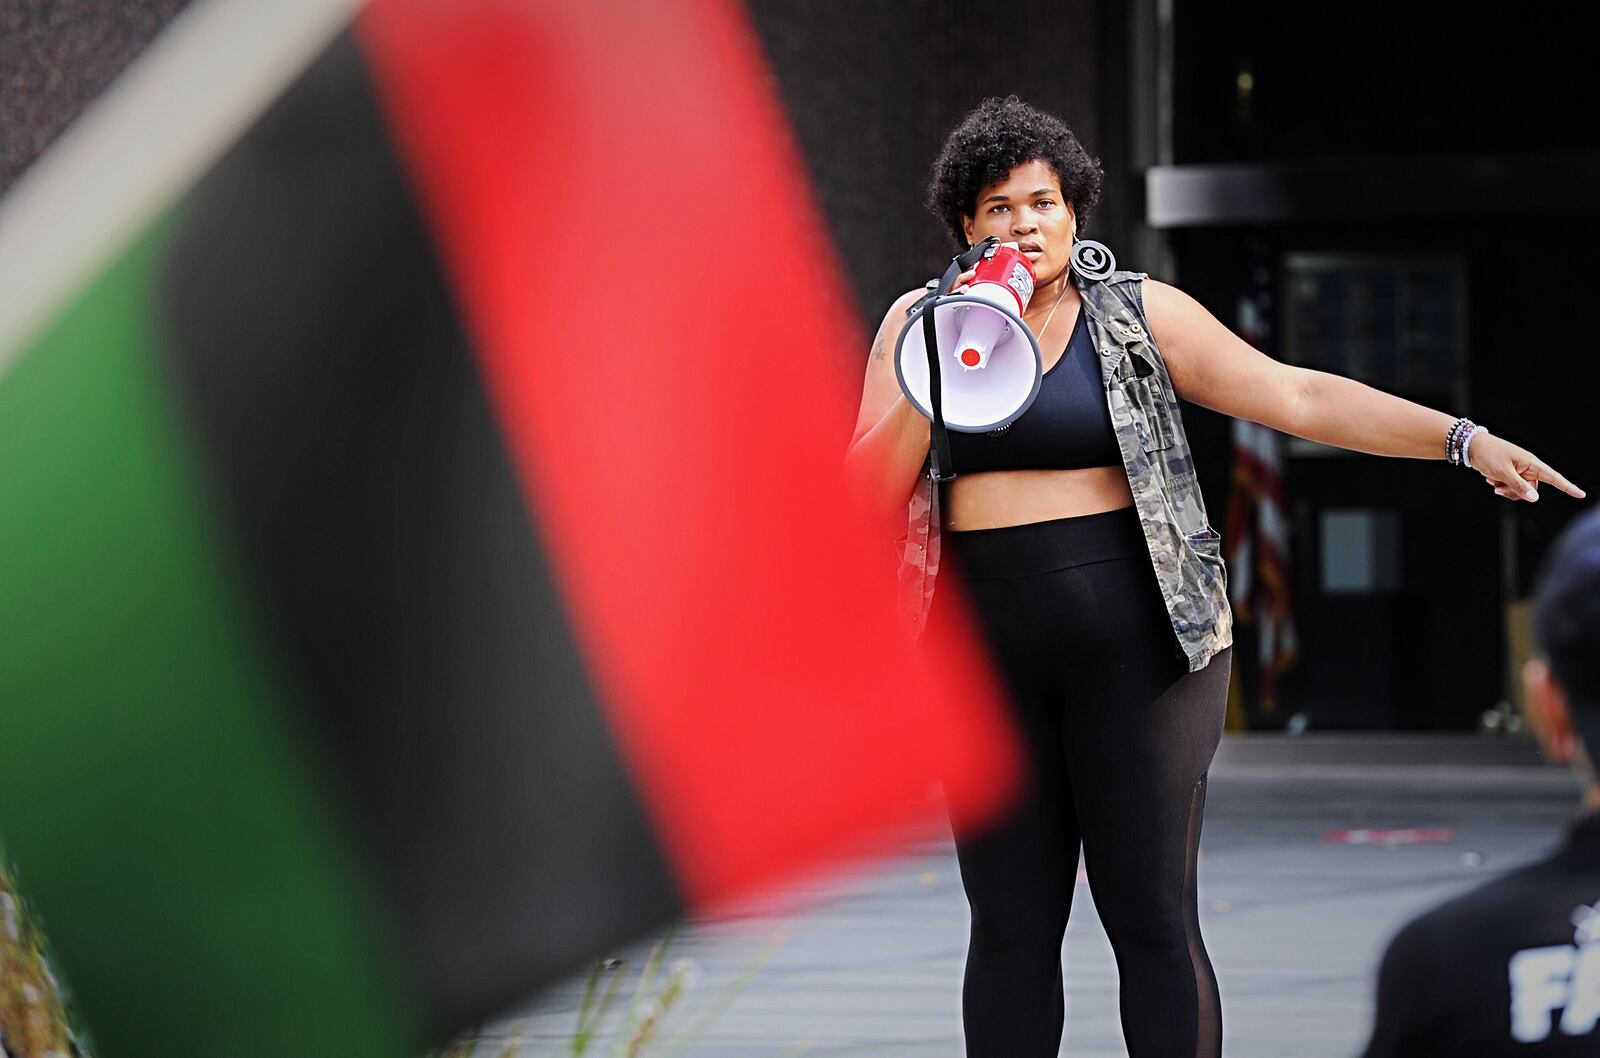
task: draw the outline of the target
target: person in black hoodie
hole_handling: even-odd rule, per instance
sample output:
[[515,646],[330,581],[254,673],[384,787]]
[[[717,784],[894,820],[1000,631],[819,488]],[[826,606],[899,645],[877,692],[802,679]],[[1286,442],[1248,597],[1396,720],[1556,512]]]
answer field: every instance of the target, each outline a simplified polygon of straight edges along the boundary
[[1535,598],[1535,633],[1540,653],[1523,671],[1530,717],[1548,759],[1571,766],[1582,787],[1582,800],[1563,845],[1548,858],[1512,872],[1437,907],[1408,923],[1390,942],[1379,969],[1375,1025],[1364,1058],[1460,1058],[1600,1056],[1600,782],[1594,762],[1600,759],[1600,508],[1590,509],[1568,529],[1547,557]]

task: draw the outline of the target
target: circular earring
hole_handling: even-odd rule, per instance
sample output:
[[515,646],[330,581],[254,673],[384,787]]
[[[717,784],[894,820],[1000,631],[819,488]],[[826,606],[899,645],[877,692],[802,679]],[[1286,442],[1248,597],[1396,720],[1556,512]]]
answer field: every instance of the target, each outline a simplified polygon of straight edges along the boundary
[[1085,279],[1102,280],[1110,277],[1116,268],[1115,259],[1108,247],[1094,240],[1077,240],[1070,256],[1071,266],[1076,273]]

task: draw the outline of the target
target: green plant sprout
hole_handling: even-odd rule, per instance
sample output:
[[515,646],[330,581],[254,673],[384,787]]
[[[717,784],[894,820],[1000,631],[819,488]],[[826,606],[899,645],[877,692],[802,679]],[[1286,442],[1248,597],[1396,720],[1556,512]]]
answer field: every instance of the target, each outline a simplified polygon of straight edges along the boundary
[[[692,959],[680,958],[663,967],[679,926],[675,923],[652,947],[638,975],[630,998],[624,1003],[619,1001],[628,972],[627,960],[612,958],[595,962],[584,985],[573,1033],[550,1058],[585,1058],[609,1040],[609,1058],[673,1058],[705,1035],[742,993],[787,938],[787,924],[776,930],[759,952],[684,1027],[671,1036],[663,1037],[665,1021],[698,981],[698,970]],[[477,1058],[478,1043],[482,1042],[481,1029],[436,1053],[437,1058]],[[524,1031],[522,1022],[515,1023],[497,1058],[518,1058]],[[797,1044],[788,1054],[801,1055],[813,1045],[808,1039]],[[608,1030],[607,1023],[614,1012],[618,1015]]]

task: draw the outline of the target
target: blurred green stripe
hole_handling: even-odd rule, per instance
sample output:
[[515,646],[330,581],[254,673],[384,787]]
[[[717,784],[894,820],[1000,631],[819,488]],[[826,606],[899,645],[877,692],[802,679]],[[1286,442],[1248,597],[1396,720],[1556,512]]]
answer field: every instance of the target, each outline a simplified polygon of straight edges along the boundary
[[420,1050],[359,885],[331,802],[283,706],[290,687],[272,656],[205,497],[166,365],[156,306],[168,222],[138,241],[0,380],[0,825],[101,1056],[272,1058],[317,1054],[392,1058]]

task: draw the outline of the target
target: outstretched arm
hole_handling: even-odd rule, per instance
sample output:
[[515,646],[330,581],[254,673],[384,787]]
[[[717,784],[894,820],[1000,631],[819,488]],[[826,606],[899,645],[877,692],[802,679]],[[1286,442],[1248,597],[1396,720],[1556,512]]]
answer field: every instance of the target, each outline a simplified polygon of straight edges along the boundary
[[[1455,417],[1334,374],[1284,364],[1260,352],[1232,332],[1191,296],[1171,285],[1147,278],[1143,283],[1143,299],[1152,334],[1166,362],[1175,389],[1182,398],[1231,416],[1247,419],[1299,437],[1342,448],[1376,455],[1430,459],[1445,459],[1445,439]],[[1538,482],[1547,482],[1576,497],[1586,494],[1528,451],[1480,428],[1471,440],[1471,464],[1501,497],[1536,501]]]

